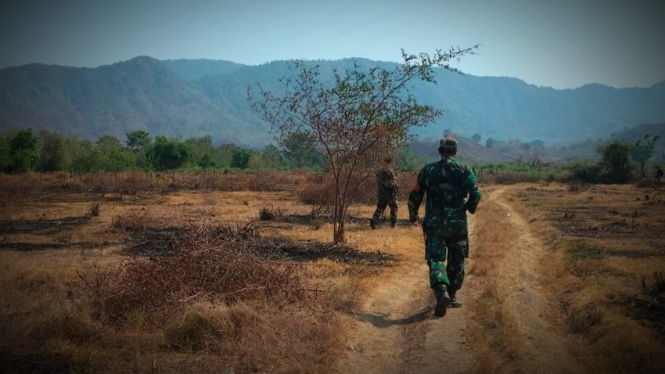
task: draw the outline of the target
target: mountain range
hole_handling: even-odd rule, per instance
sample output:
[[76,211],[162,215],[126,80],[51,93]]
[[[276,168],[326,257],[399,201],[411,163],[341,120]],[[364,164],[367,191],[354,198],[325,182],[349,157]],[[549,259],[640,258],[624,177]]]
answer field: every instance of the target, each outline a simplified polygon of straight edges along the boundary
[[[152,134],[184,138],[210,134],[216,143],[233,143],[258,148],[273,141],[270,126],[253,111],[247,100],[247,86],[254,84],[279,92],[279,78],[289,73],[287,61],[279,61],[258,65],[248,65],[216,60],[160,60],[142,56],[126,61],[94,68],[67,67],[54,65],[30,64],[0,70],[0,130],[26,128],[43,129],[93,140],[103,134],[111,134],[123,139],[126,132],[142,128]],[[446,128],[468,137],[479,132],[483,138],[532,140],[541,139],[547,144],[572,143],[608,135],[642,123],[661,123],[665,121],[665,81],[648,88],[614,88],[597,84],[563,90],[534,86],[516,78],[464,75],[436,68],[436,84],[415,81],[411,92],[418,101],[446,111],[436,122],[418,130],[414,133],[423,138],[439,138]],[[322,77],[330,76],[333,69],[352,69],[354,58],[330,61],[307,61],[321,66]],[[355,59],[362,69],[373,65],[392,70],[396,63]]]

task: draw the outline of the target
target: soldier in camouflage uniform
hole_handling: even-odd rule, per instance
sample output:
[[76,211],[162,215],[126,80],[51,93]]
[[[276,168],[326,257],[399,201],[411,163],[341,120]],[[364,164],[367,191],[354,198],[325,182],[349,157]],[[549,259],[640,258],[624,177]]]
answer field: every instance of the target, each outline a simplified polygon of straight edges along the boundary
[[385,159],[385,166],[377,171],[376,173],[378,189],[377,198],[377,207],[370,221],[370,225],[372,229],[375,229],[379,221],[379,219],[388,205],[390,208],[390,221],[391,227],[395,227],[397,220],[398,205],[397,202],[397,195],[399,187],[397,183],[394,170],[390,166],[393,160],[389,159]]
[[481,196],[476,177],[472,170],[454,158],[457,152],[457,142],[454,138],[446,137],[440,141],[439,148],[441,160],[427,165],[421,170],[408,202],[410,222],[419,221],[418,210],[425,194],[427,194],[425,217],[422,223],[425,237],[426,259],[430,270],[430,284],[434,291],[436,298],[435,315],[440,317],[445,315],[447,307],[461,307],[456,298],[457,291],[461,288],[464,277],[464,264],[469,252],[466,212],[475,213]]

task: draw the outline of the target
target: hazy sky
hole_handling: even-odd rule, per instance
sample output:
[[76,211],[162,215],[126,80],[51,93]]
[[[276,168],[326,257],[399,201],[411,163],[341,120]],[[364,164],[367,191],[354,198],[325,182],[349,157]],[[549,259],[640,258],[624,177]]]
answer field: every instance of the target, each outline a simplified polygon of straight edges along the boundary
[[257,64],[274,60],[299,58],[314,59],[335,59],[347,57],[365,57],[379,60],[400,61],[400,47],[411,53],[430,52],[440,47],[481,45],[478,55],[466,57],[457,66],[467,73],[484,76],[514,76],[533,84],[564,88],[575,87],[594,82],[620,87],[631,86],[646,87],[665,79],[665,0],[437,0],[326,0],[171,1],[167,0],[5,0],[0,3],[0,68],[34,62],[79,66],[96,66],[128,59],[140,55],[148,55],[159,59],[190,58],[224,59],[247,64]]

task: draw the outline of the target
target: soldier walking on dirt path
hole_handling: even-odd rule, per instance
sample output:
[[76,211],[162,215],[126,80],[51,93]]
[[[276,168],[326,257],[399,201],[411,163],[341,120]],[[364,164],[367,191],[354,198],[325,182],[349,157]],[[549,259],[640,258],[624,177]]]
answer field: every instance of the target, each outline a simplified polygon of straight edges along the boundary
[[377,196],[377,207],[370,221],[370,225],[372,229],[376,228],[380,218],[387,206],[390,207],[390,223],[391,227],[395,227],[397,220],[398,205],[397,202],[397,195],[399,187],[396,181],[395,173],[391,166],[393,160],[387,157],[384,161],[385,165],[376,172],[378,189]]
[[436,296],[435,315],[441,317],[445,315],[447,307],[460,307],[461,303],[457,302],[457,291],[461,288],[464,278],[464,264],[469,252],[467,221],[466,212],[474,214],[481,198],[481,192],[478,187],[476,177],[472,170],[454,158],[457,153],[457,142],[454,138],[446,137],[440,141],[438,150],[442,160],[427,165],[421,170],[408,202],[409,216],[412,223],[419,222],[418,210],[426,192],[427,194],[425,217],[422,223],[425,238],[426,259],[429,267],[430,284]]

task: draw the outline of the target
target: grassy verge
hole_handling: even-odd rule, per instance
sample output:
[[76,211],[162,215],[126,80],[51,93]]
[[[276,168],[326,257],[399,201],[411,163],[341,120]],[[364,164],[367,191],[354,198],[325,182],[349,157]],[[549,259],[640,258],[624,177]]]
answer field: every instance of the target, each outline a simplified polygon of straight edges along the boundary
[[[505,219],[505,213],[499,205],[493,202],[484,201],[474,216],[476,230],[476,234],[471,244],[471,259],[468,273],[471,277],[468,287],[474,289],[475,294],[468,303],[470,319],[466,333],[470,343],[475,349],[476,357],[482,357],[473,369],[473,373],[510,373],[521,372],[518,362],[523,355],[516,328],[516,322],[512,316],[505,311],[506,294],[499,281],[501,268],[498,264],[504,261],[509,250],[510,240],[516,233]],[[484,199],[493,192],[486,190]]]
[[664,195],[651,189],[625,185],[601,185],[581,187],[557,184],[520,185],[514,191],[511,198],[522,215],[533,217],[532,229],[550,245],[550,264],[545,275],[549,280],[548,294],[561,316],[571,349],[590,372],[607,373],[652,373],[665,371],[665,343],[662,338],[665,327],[665,290],[657,274],[665,269],[665,237],[662,233],[665,228],[665,212],[662,208]]

